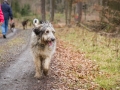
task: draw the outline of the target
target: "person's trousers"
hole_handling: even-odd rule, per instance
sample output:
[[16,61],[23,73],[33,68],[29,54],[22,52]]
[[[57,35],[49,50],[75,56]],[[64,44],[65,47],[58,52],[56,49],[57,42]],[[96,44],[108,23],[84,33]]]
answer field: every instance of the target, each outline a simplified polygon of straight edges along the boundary
[[8,28],[8,21],[10,20],[4,20],[4,22],[1,27],[2,31],[2,34],[5,35],[7,34]]

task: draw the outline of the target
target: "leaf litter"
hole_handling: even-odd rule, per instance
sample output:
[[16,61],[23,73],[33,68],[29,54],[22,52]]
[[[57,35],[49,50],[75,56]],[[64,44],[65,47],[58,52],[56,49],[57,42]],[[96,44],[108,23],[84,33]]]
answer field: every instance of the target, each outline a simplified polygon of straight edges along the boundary
[[96,62],[85,58],[84,55],[84,53],[82,53],[79,51],[74,51],[73,46],[63,41],[59,40],[57,42],[57,47],[55,55],[53,60],[51,64],[52,64],[51,70],[54,74],[56,76],[59,78],[59,82],[62,84],[55,84],[55,83],[53,84],[54,88],[57,88],[57,90],[61,89],[62,90],[92,90],[98,89],[100,88],[99,84],[96,83],[95,80],[96,75],[100,75],[100,74],[102,75],[103,73],[100,73],[99,67],[96,63]]

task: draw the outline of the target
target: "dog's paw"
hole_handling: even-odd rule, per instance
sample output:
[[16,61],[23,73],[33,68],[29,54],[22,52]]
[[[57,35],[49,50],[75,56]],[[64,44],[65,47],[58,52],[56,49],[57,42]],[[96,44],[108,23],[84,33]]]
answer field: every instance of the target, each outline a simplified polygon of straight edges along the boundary
[[34,76],[35,78],[39,79],[43,76],[40,74],[36,73]]
[[43,72],[45,76],[48,76],[48,70],[44,69]]

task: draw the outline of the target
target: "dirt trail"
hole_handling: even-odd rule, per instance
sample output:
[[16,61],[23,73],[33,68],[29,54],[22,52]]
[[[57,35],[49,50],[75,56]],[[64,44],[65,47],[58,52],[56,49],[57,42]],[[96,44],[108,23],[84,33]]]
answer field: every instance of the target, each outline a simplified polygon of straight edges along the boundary
[[14,63],[13,63],[1,73],[0,82],[0,90],[27,90],[28,86],[27,85],[27,80],[29,80],[28,78],[32,77],[33,75],[33,69],[32,58],[30,54],[30,50],[28,48],[26,51],[22,53],[19,57],[17,57]]
[[[32,55],[30,49],[30,43],[26,43],[30,41],[29,40],[31,35],[30,34],[31,31],[25,30],[27,31],[22,31],[18,34],[15,36],[11,37],[6,40],[3,41],[5,43],[0,45],[5,47],[0,49],[6,50],[5,46],[6,48],[7,46],[7,52],[3,55],[0,56],[3,57],[4,55],[4,59],[7,60],[7,58],[6,56],[7,56],[11,57],[9,58],[8,59],[13,59],[10,61],[8,60],[8,62],[4,67],[0,68],[0,90],[53,90],[52,87],[53,86],[51,82],[57,82],[57,77],[55,80],[55,76],[51,75],[50,76],[46,77],[44,76],[39,80],[38,81],[35,77],[34,79],[34,73],[35,73]],[[20,41],[24,40],[25,39],[26,39],[25,41],[27,42],[22,42],[23,43],[19,44],[20,42],[17,42],[17,44],[15,44],[17,46],[13,46],[16,42],[16,40],[15,42],[16,38],[18,40],[17,38],[22,38]],[[12,46],[9,49],[8,45],[4,46],[4,44],[8,44],[6,43],[11,42]],[[52,71],[48,71],[51,73],[49,74],[52,74]],[[27,39],[25,38],[29,38],[29,39]],[[14,41],[14,37],[15,39],[15,40]],[[23,50],[18,50],[21,49]],[[9,53],[11,52],[12,54]],[[23,36],[24,38],[23,40]],[[0,41],[2,42],[2,40]],[[12,42],[13,40],[13,44]],[[26,47],[27,45],[27,49]],[[16,56],[17,54],[17,58]],[[2,59],[1,57],[0,59]]]
[[14,62],[2,72],[1,71],[0,78],[0,90],[53,90],[52,87],[53,87],[52,84],[53,82],[57,82],[57,78],[58,80],[57,76],[55,80],[55,75],[54,77],[51,70],[50,73],[51,71],[50,76],[46,77],[44,76],[39,80],[35,79],[34,76],[34,66],[32,58],[32,55],[30,49],[30,45],[21,55],[16,58],[15,62]]
[[[30,49],[30,44],[24,45],[24,41],[23,43],[24,47],[27,46],[27,48],[21,48],[25,50],[21,52],[23,53],[17,55],[17,57],[11,58],[15,60],[8,62],[8,65],[2,69],[0,69],[0,90],[76,90],[81,89],[88,90],[86,89],[95,90],[98,85],[93,80],[95,79],[93,78],[96,73],[95,72],[98,72],[97,67],[95,68],[96,65],[91,62],[93,61],[89,60],[86,60],[84,57],[84,53],[76,52],[72,50],[72,47],[74,46],[69,45],[66,43],[60,40],[57,40],[57,47],[56,52],[51,62],[49,73],[50,74],[46,77],[47,76],[41,76],[43,77],[39,80],[35,78],[34,77],[35,69],[34,67],[32,55]],[[25,41],[29,42],[30,37],[30,31],[22,31],[20,35],[19,33],[16,37],[17,38],[24,37],[22,36],[26,37],[20,41],[22,41],[27,38],[29,38]],[[13,48],[12,50],[14,50]],[[94,72],[93,71],[94,68]]]

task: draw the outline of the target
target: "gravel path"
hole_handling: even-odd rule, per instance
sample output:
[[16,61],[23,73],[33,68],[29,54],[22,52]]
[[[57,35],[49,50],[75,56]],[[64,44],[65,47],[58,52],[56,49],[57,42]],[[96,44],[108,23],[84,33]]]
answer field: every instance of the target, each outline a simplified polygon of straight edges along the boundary
[[[57,47],[56,52],[51,62],[49,73],[50,74],[46,77],[47,76],[41,76],[43,77],[39,80],[35,78],[34,79],[35,69],[34,67],[32,55],[30,49],[30,43],[31,30],[19,30],[19,33],[17,33],[11,38],[5,39],[7,40],[2,42],[4,43],[0,43],[1,47],[0,48],[0,90],[94,90],[99,86],[93,80],[93,78],[90,78],[95,74],[97,74],[95,72],[98,72],[97,67],[95,68],[92,67],[96,66],[90,61],[92,60],[87,60],[84,58],[84,54],[79,52],[74,52],[70,46],[64,42],[59,40],[57,40]],[[94,70],[94,74],[93,73],[93,68]]]
[[3,65],[7,65],[5,63],[13,60],[13,58],[14,58],[22,52],[27,46],[29,42],[31,33],[31,30],[18,30],[14,33],[9,33],[11,34],[7,35],[7,39],[0,39],[0,67],[5,66]]
[[1,44],[0,59],[0,63],[2,67],[0,69],[0,90],[53,90],[52,88],[54,87],[53,84],[58,82],[58,77],[53,74],[54,71],[50,70],[50,76],[46,77],[44,76],[39,80],[38,80],[35,78],[34,77],[35,69],[34,71],[34,66],[31,53],[30,50],[30,46],[29,41],[30,43],[31,30],[20,30],[19,33],[18,33],[12,38],[3,42],[4,43],[0,43]]

